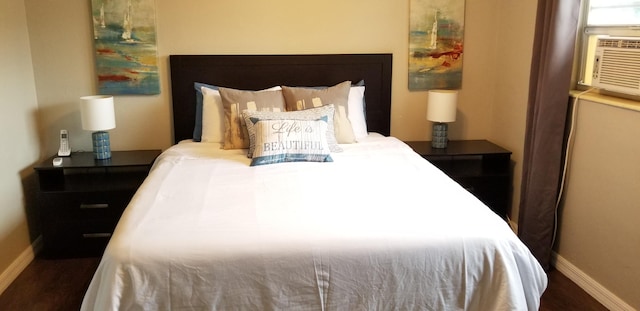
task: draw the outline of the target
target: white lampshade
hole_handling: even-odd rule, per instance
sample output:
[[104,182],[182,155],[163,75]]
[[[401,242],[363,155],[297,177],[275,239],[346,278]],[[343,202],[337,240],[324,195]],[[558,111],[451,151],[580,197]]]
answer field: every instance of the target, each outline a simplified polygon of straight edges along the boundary
[[88,96],[81,97],[81,111],[82,127],[84,130],[99,131],[114,129],[116,126],[115,122],[114,101],[112,96],[100,95]]
[[427,120],[435,122],[452,122],[456,120],[456,110],[458,91],[456,90],[428,90],[428,97]]

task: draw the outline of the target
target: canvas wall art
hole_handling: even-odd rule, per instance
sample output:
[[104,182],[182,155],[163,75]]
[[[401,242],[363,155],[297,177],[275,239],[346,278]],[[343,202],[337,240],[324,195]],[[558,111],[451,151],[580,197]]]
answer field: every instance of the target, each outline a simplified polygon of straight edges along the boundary
[[96,68],[99,94],[111,95],[134,94],[159,94],[160,90],[157,63],[155,8],[154,0],[92,0],[93,29],[96,58]]
[[409,72],[409,90],[447,89],[460,89],[462,82],[462,77],[464,25],[464,18],[465,0],[410,0],[410,7]]

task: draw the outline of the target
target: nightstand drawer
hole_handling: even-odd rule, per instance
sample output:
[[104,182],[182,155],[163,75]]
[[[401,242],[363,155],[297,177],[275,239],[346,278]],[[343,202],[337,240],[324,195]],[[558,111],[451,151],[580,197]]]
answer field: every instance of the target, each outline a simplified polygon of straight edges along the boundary
[[69,220],[76,219],[84,220],[89,219],[117,219],[121,214],[134,194],[135,190],[122,191],[92,192],[54,192],[41,194],[43,204],[42,209],[42,213],[52,218],[69,219]]
[[450,157],[432,156],[422,156],[427,160],[439,168],[447,173],[450,177],[454,178],[458,176],[479,176],[502,175],[506,176],[510,174],[510,161],[508,155],[488,156],[472,155],[474,156],[458,156],[454,158]]
[[100,256],[104,250],[113,232],[117,223],[117,219],[108,221],[102,220],[91,220],[77,221],[55,220],[48,226],[43,238],[44,246],[43,251],[45,256],[53,257],[70,256]]
[[459,177],[455,179],[458,183],[468,191],[473,194],[495,212],[500,215],[506,215],[507,208],[509,204],[510,197],[506,195],[505,196],[503,191],[496,191],[499,189],[510,189],[511,185],[510,177],[506,176],[487,176],[483,177]]

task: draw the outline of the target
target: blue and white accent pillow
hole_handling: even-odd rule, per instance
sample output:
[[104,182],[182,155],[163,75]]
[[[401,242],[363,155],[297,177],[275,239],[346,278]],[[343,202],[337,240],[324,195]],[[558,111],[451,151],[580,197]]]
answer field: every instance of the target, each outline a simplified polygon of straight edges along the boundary
[[258,118],[249,118],[255,129],[255,148],[250,166],[255,166],[286,162],[333,162],[327,140],[328,118],[323,117],[317,120],[298,120],[292,119],[270,120],[262,120]]
[[[210,85],[198,82],[194,82],[194,87],[196,91],[196,116],[194,129],[193,136],[193,140],[197,142],[201,142],[203,131],[203,121],[204,107],[203,109],[204,104],[204,100],[205,96],[203,92],[203,88],[211,89],[209,90],[213,91],[218,92],[218,86]],[[217,93],[218,97],[219,99],[219,93]]]
[[246,110],[242,112],[246,127],[249,139],[249,149],[246,157],[252,158],[255,147],[255,133],[254,124],[248,120],[251,118],[256,118],[262,120],[281,120],[285,119],[308,120],[317,120],[326,117],[328,121],[327,140],[331,152],[342,152],[343,150],[338,144],[335,137],[334,128],[334,105],[328,105],[321,107],[297,111],[285,112],[261,111],[254,111]]

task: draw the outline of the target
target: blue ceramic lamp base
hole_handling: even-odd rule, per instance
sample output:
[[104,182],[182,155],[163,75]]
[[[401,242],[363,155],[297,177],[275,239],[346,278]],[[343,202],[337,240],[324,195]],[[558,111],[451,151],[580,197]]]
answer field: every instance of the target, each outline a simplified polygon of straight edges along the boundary
[[109,137],[109,133],[104,131],[92,132],[93,152],[95,160],[102,160],[111,158],[110,141]]
[[432,147],[435,148],[447,148],[448,138],[448,134],[447,133],[448,127],[447,123],[441,123],[435,122],[437,123],[433,123],[432,140]]

